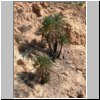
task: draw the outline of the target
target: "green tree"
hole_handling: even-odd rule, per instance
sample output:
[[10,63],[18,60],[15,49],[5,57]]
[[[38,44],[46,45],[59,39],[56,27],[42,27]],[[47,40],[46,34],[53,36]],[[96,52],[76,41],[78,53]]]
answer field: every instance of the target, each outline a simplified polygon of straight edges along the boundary
[[63,45],[65,43],[69,42],[69,41],[68,37],[64,34],[59,37],[59,42],[61,45],[59,52],[57,57],[59,58],[60,56]]
[[[60,56],[62,47],[65,42],[66,44],[65,40],[66,41],[70,39],[66,38],[67,36],[66,32],[64,28],[64,27],[66,24],[64,20],[63,21],[63,17],[61,13],[57,14],[56,14],[48,16],[43,19],[41,30],[43,38],[44,36],[48,44],[50,53],[50,57],[51,55],[53,60],[56,58],[59,58]],[[58,51],[59,49],[59,45],[61,45],[60,51]]]

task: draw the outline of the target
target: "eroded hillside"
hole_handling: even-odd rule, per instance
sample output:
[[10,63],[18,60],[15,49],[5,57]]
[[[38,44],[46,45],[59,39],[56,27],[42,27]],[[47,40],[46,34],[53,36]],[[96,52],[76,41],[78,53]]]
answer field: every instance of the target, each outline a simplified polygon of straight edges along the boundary
[[[17,98],[78,98],[76,97],[81,98],[86,97],[86,7],[84,2],[83,5],[71,3],[63,2],[14,2],[14,96]],[[34,66],[34,60],[31,58],[36,56],[34,55],[45,54],[46,48],[47,47],[43,48],[41,42],[42,37],[41,35],[37,35],[35,34],[41,26],[42,19],[46,16],[48,16],[55,13],[61,13],[64,17],[65,20],[71,28],[70,32],[68,32],[68,29],[66,29],[66,33],[70,33],[69,34],[71,38],[71,44],[69,45],[64,45],[60,59],[57,59],[53,64],[50,74],[50,82],[43,85],[35,82],[34,79],[34,75],[33,75],[36,70]]]

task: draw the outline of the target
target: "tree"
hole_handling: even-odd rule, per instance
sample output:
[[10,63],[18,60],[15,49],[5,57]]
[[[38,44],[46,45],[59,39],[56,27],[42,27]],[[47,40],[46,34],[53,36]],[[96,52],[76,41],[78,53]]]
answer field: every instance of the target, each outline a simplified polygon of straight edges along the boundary
[[[68,41],[69,39],[67,38],[69,38],[66,33],[64,26],[67,25],[63,19],[63,15],[61,13],[57,14],[56,14],[48,16],[44,18],[43,19],[41,30],[43,38],[44,36],[48,44],[49,48],[50,53],[49,51],[51,58],[52,56],[52,60],[56,60],[55,59],[60,57],[61,51],[64,43],[67,43],[65,41],[69,42]],[[61,45],[60,51],[59,49],[59,45]]]
[[69,40],[66,36],[65,34],[64,34],[60,36],[59,41],[59,42],[61,45],[57,58],[61,57],[60,56],[63,45],[65,43],[70,42],[67,40]]

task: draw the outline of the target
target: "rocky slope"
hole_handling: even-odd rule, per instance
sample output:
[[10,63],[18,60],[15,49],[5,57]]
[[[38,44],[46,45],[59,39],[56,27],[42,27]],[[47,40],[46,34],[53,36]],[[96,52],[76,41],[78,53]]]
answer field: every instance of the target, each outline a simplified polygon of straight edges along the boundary
[[[86,46],[86,19],[85,21],[86,15],[86,13],[85,2],[83,6],[79,6],[74,4],[69,4],[65,2],[18,2],[14,2],[14,95],[17,99],[18,97],[25,98],[82,98],[86,97]],[[36,69],[34,67],[34,61],[30,58],[29,58],[25,56],[30,55],[35,56],[36,52],[37,54],[41,53],[45,53],[45,52],[41,50],[41,45],[37,45],[40,47],[36,48],[36,44],[33,43],[35,42],[40,43],[41,41],[41,36],[39,36],[35,35],[36,32],[41,25],[41,20],[46,16],[53,14],[54,13],[60,13],[64,15],[64,18],[71,28],[69,34],[71,38],[71,44],[69,45],[65,45],[62,51],[62,55],[61,55],[60,59],[56,60],[51,69],[50,80],[50,82],[44,85],[38,84],[40,83],[35,83],[34,78],[30,79],[29,76],[33,77],[35,76],[31,73],[34,73]],[[68,32],[67,28],[65,32]]]

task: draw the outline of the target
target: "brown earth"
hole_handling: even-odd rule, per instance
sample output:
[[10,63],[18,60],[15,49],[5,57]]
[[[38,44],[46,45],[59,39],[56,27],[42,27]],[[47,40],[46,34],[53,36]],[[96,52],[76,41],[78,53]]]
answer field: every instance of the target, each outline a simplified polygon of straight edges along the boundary
[[[14,97],[19,98],[85,98],[86,96],[86,18],[86,9],[85,4],[82,6],[71,5],[63,2],[14,2]],[[42,49],[41,45],[38,43],[41,43],[41,36],[39,36],[35,35],[35,34],[41,25],[41,21],[44,17],[54,13],[59,13],[63,14],[66,21],[71,26],[71,30],[69,34],[71,38],[71,44],[69,45],[64,45],[60,59],[57,59],[55,63],[54,61],[52,68],[51,66],[50,79],[49,83],[47,83],[43,85],[40,84],[35,82],[33,77],[35,77],[34,74],[35,71],[34,62],[31,58],[31,57],[35,57],[36,54],[45,54],[46,49]],[[68,32],[67,28],[65,32]],[[28,55],[29,57],[26,56]],[[32,77],[31,79],[29,78]]]

